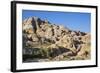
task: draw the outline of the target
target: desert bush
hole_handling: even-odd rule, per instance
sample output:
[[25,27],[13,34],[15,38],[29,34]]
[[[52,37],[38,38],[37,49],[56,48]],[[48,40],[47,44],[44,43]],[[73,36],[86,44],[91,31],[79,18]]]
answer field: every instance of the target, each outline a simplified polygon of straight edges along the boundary
[[31,55],[25,54],[27,55],[23,55],[23,61],[26,61],[28,59],[32,59],[34,57]]

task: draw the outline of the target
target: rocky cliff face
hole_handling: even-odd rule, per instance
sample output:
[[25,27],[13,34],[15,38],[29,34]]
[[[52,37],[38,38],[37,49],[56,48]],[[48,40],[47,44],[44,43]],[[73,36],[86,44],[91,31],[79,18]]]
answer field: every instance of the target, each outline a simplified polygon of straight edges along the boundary
[[[52,61],[69,60],[79,60],[90,59],[90,52],[91,40],[90,42],[91,38],[91,35],[88,33],[77,31],[73,31],[69,29],[64,27],[65,26],[53,24],[46,20],[41,20],[40,18],[36,17],[31,17],[26,19],[25,19],[22,24],[23,28],[23,57],[23,63],[24,61],[26,62],[33,61],[31,62],[38,61]],[[36,60],[37,59],[39,60]]]

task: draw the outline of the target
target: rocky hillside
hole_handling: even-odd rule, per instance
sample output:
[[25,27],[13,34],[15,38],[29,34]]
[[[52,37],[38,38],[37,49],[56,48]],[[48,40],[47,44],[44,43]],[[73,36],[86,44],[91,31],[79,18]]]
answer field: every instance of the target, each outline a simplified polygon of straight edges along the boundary
[[91,41],[91,35],[88,33],[77,31],[70,30],[70,29],[61,25],[57,24],[58,25],[50,23],[48,20],[41,20],[40,18],[36,17],[31,17],[26,19],[24,19],[22,24],[23,28],[22,32],[23,32],[23,62],[30,62],[47,61],[55,61],[72,60],[81,60],[90,59],[90,52],[91,52],[90,48],[91,44],[90,39]]

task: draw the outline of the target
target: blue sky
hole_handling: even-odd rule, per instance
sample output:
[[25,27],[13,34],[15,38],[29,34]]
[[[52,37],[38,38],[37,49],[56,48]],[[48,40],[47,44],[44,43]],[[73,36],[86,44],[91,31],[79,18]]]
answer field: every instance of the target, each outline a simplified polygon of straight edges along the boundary
[[80,12],[82,13],[78,12],[57,12],[51,11],[53,12],[47,11],[42,11],[28,10],[23,10],[22,13],[22,20],[27,19],[25,18],[36,16],[42,19],[43,20],[47,19],[50,23],[56,24],[60,24],[64,26],[70,28],[68,29],[79,31],[86,32],[90,32],[91,26],[90,27],[91,23],[91,14],[89,13],[84,13]]

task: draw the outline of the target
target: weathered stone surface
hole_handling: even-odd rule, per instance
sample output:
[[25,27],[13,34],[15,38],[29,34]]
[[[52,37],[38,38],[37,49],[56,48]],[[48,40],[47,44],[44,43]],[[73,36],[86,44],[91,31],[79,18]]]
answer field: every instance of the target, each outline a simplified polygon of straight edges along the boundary
[[[60,25],[53,24],[51,23],[47,20],[41,20],[40,18],[36,17],[31,17],[22,21],[24,22],[22,23],[23,27],[23,54],[33,54],[34,48],[37,49],[35,48],[39,49],[40,52],[38,52],[37,57],[38,59],[38,56],[43,55],[43,58],[45,58],[49,57],[48,58],[47,60],[50,61],[48,59],[53,60],[59,61],[60,60],[69,60],[80,59],[84,59],[82,58],[83,56],[85,60],[86,59],[90,58],[91,39],[91,35],[88,33],[83,32],[79,31],[73,31],[66,27],[66,29],[64,26]],[[43,59],[40,59],[40,60],[37,61],[44,61],[43,60]],[[29,48],[33,48],[33,50],[31,49],[27,49]],[[44,60],[45,62],[46,60],[47,59],[44,59]]]

